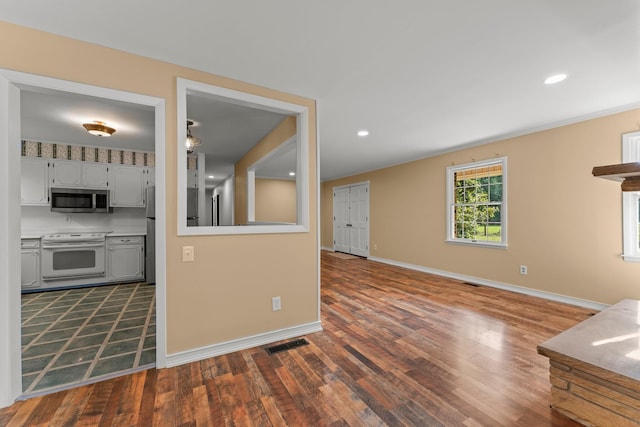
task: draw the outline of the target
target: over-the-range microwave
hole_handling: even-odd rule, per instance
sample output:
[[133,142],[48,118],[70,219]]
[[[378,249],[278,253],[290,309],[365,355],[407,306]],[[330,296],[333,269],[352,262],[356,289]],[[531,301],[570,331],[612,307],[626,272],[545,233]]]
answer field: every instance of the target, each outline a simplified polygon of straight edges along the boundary
[[50,189],[51,211],[69,213],[110,213],[110,203],[109,190],[90,189],[78,188],[61,188],[53,187]]

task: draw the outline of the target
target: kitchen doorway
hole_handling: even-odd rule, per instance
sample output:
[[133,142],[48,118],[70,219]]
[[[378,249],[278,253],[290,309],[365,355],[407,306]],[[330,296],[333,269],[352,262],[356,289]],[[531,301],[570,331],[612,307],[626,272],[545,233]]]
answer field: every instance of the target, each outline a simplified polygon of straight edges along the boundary
[[3,207],[0,211],[0,225],[6,238],[0,245],[0,312],[3,318],[0,324],[0,347],[7,350],[0,353],[0,377],[5,379],[0,386],[0,403],[9,404],[22,395],[21,314],[21,293],[18,285],[21,281],[20,256],[21,205],[20,201],[21,143],[20,97],[23,90],[57,91],[146,106],[154,111],[154,141],[156,157],[155,181],[156,193],[156,265],[160,267],[156,273],[155,299],[157,324],[156,329],[157,344],[155,353],[156,367],[166,367],[166,314],[165,309],[166,281],[165,260],[166,256],[165,215],[165,120],[163,99],[23,73],[0,69],[0,99],[4,100],[0,107],[0,127],[5,130],[0,135],[0,156],[3,160],[0,176],[0,203]]

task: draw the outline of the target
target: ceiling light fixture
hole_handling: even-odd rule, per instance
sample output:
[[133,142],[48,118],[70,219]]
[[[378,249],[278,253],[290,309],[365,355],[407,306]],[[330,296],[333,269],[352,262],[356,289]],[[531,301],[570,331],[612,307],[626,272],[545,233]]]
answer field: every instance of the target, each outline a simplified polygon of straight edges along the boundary
[[369,135],[369,131],[365,129],[362,129],[358,131],[357,134],[359,137],[364,137]]
[[105,122],[95,120],[91,123],[85,123],[82,125],[86,130],[90,134],[100,137],[109,137],[117,131],[114,128],[107,126]]
[[195,123],[191,120],[187,120],[187,137],[185,143],[186,148],[188,153],[192,153],[196,147],[201,145],[202,141],[198,138],[192,135],[190,127]]
[[291,171],[290,173],[289,171],[289,176],[295,176],[295,172]]
[[544,83],[548,85],[558,83],[566,79],[567,78],[567,74],[563,73],[559,73],[551,76],[546,79],[545,79]]

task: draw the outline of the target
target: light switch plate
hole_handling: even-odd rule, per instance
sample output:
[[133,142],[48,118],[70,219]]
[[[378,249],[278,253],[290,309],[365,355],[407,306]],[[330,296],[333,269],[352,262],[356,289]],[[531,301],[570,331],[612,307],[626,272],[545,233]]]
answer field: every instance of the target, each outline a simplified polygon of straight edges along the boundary
[[182,251],[182,261],[185,262],[193,262],[194,260],[194,247],[192,246],[183,246]]
[[275,297],[272,297],[272,311],[280,311],[281,309],[281,297],[279,296]]

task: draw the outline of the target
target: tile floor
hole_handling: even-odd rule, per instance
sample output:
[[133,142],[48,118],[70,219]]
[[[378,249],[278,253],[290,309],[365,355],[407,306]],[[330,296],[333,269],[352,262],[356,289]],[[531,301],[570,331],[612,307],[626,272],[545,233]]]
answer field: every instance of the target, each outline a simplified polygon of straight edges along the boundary
[[22,374],[24,395],[40,394],[65,388],[70,384],[83,384],[115,376],[123,371],[144,369],[155,366],[155,286],[144,283],[104,286],[26,294],[22,294]]

